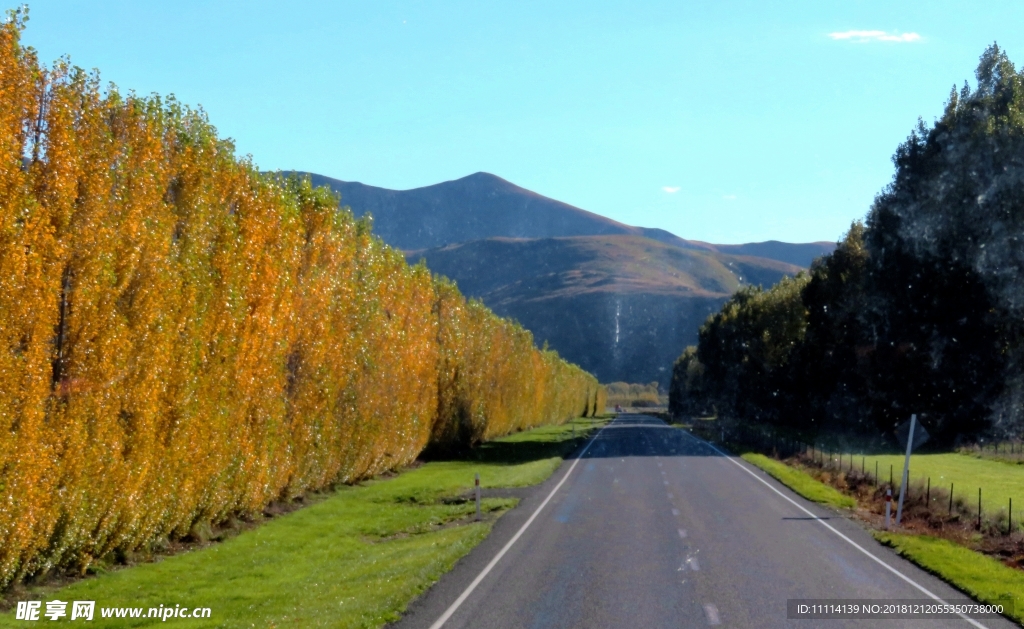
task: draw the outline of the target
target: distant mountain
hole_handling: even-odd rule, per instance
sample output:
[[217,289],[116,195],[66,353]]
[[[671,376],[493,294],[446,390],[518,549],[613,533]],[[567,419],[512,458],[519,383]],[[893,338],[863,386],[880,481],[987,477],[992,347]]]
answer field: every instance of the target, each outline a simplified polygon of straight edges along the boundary
[[630,226],[522,188],[492,174],[480,172],[459,179],[410,190],[394,190],[338,180],[312,173],[298,173],[310,176],[314,185],[325,185],[341,194],[343,204],[349,206],[358,217],[370,212],[374,218],[374,232],[390,245],[405,250],[417,250],[494,237],[519,238],[542,238],[596,235],[632,235],[645,237],[682,248],[768,258],[808,268],[814,258],[835,249],[832,242],[793,244],[773,241],[735,245],[720,245],[683,239],[665,230]]
[[598,376],[601,381],[658,382],[667,386],[673,362],[686,345],[695,343],[699,326],[742,284],[768,286],[809,266],[814,258],[833,250],[834,243],[793,244],[774,241],[733,245],[723,245],[687,240],[661,229],[630,226],[521,188],[496,176],[482,172],[455,180],[410,190],[390,190],[308,173],[314,185],[332,187],[357,216],[373,214],[373,231],[389,244],[405,251],[410,263],[423,259],[431,270],[455,280],[464,294],[479,298],[498,314],[514,318],[534,333],[538,345],[546,342],[561,355]]
[[350,206],[357,217],[369,212],[374,216],[374,232],[391,245],[404,250],[422,249],[492,237],[535,238],[586,235],[625,234],[641,234],[638,229],[529,191],[493,175],[481,172],[456,180],[404,191],[384,189],[353,182],[345,182],[314,174],[310,175],[314,185],[326,185],[341,194],[343,204]]
[[705,245],[712,250],[727,254],[749,256],[772,259],[802,267],[808,268],[815,259],[832,252],[836,246],[834,242],[823,241],[808,243],[788,243],[771,240],[763,242],[732,245],[724,245],[704,243],[697,241],[686,241],[694,245]]
[[513,317],[533,332],[539,345],[546,342],[566,358],[581,365],[604,382],[618,381],[668,383],[672,363],[685,345],[695,343],[698,326],[742,284],[773,284],[786,275],[795,275],[802,267],[763,258],[725,255],[714,251],[682,248],[633,234],[534,239],[491,238],[407,253],[411,264],[423,259],[432,271],[455,279],[463,293],[479,298],[499,315]]

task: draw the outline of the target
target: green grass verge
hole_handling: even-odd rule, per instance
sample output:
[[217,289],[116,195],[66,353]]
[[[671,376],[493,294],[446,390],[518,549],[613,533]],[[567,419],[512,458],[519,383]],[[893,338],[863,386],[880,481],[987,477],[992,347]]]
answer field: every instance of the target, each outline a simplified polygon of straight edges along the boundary
[[743,459],[760,468],[778,480],[803,497],[816,502],[839,508],[852,508],[856,507],[856,501],[851,497],[845,495],[833,488],[824,484],[801,471],[774,459],[755,453],[746,453],[741,455]]
[[[910,465],[911,488],[917,483],[924,483],[930,476],[932,488],[949,489],[951,482],[954,486],[954,498],[961,498],[969,505],[976,507],[979,486],[982,490],[983,511],[989,514],[1005,513],[1010,498],[1014,499],[1015,520],[1019,520],[1021,511],[1024,507],[1024,466],[1008,465],[1003,462],[956,453],[912,455]],[[854,462],[855,467],[863,466],[873,475],[876,461],[882,481],[887,483],[891,464],[895,481],[898,485],[904,462],[904,455],[888,455],[870,456],[863,458],[855,455]]]
[[923,535],[911,535],[881,532],[876,532],[875,537],[881,542],[894,548],[902,556],[943,579],[982,602],[994,604],[1001,603],[1005,604],[1007,599],[1012,599],[1013,605],[1007,616],[1024,624],[1024,573],[1009,567],[992,558],[945,540]]
[[[28,590],[20,599],[47,601],[96,601],[93,627],[140,627],[161,624],[160,619],[100,619],[100,607],[210,607],[211,619],[176,619],[171,622],[190,627],[378,627],[397,618],[407,605],[488,535],[491,523],[473,523],[474,503],[458,499],[472,488],[475,473],[480,473],[483,487],[521,487],[543,482],[581,441],[586,432],[606,422],[581,419],[563,426],[538,428],[484,444],[462,459],[431,462],[387,480],[376,480],[338,490],[324,500],[209,547],[89,578],[60,589],[41,587]],[[513,507],[516,501],[506,498],[483,499],[483,508],[492,513]],[[0,615],[0,627],[22,627],[13,610]],[[572,425],[578,438],[572,439]]]

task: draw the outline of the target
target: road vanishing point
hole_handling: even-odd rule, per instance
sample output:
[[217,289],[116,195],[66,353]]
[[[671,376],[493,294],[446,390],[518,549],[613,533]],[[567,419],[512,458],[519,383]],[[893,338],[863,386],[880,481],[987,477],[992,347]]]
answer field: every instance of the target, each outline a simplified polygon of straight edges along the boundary
[[502,629],[703,628],[711,626],[755,628],[881,627],[938,629],[976,627],[999,629],[1017,626],[1003,618],[859,619],[788,619],[788,599],[908,599],[926,603],[963,601],[968,597],[879,545],[861,525],[832,510],[804,500],[756,468],[661,420],[643,415],[620,416],[605,427],[545,483],[531,490],[517,507],[498,520],[490,536],[415,602],[393,629]]

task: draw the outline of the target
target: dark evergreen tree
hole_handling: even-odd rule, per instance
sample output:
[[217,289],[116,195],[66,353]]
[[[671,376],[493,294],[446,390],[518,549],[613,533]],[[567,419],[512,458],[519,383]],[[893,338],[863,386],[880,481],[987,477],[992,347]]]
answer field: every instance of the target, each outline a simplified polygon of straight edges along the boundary
[[995,44],[983,53],[976,73],[977,89],[953,90],[942,117],[929,129],[922,121],[892,157],[896,168],[892,183],[875,199],[864,226],[856,222],[832,254],[814,263],[809,279],[787,280],[769,290],[743,288],[702,327],[698,348],[686,352],[676,364],[672,394],[673,408],[681,411],[711,405],[728,416],[846,432],[886,433],[916,412],[939,444],[989,431],[1018,432],[1024,424],[1024,227],[1024,77]]
[[863,321],[864,296],[867,256],[864,240],[865,227],[856,221],[831,255],[822,257],[811,266],[810,280],[801,295],[808,319],[804,341],[795,351],[792,380],[796,398],[802,394],[802,403],[798,410],[806,428],[835,430],[839,426],[843,431],[874,432],[864,403],[867,391],[864,372],[871,346]]
[[979,88],[972,94],[967,87],[951,94],[942,118],[929,130],[921,123],[893,157],[897,169],[892,184],[877,197],[868,218],[866,241],[869,256],[865,318],[872,335],[874,349],[868,374],[873,417],[883,428],[899,422],[912,412],[927,413],[925,421],[942,440],[986,430],[992,409],[1007,382],[1008,366],[1019,370],[1020,317],[1024,310],[1019,278],[1024,270],[1024,177],[1024,82],[1002,50],[993,44],[983,55],[976,74]]

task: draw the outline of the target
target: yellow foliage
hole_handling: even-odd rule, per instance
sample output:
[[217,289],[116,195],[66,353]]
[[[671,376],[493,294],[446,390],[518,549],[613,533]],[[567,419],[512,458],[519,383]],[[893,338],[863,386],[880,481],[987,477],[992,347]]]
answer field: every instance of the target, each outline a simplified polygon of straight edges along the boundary
[[24,21],[17,11],[0,28],[0,586],[55,568],[81,567],[114,551],[134,551],[162,538],[187,535],[195,526],[261,511],[271,500],[369,476],[410,462],[429,444],[466,444],[603,409],[603,390],[589,374],[534,346],[530,333],[460,295],[456,288],[383,244],[326,189],[313,189],[308,182],[261,174],[216,133],[203,114],[173,101],[101,91],[98,77],[61,62],[47,70],[18,42]]

